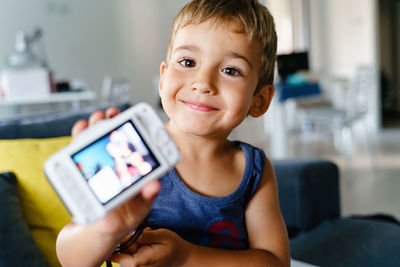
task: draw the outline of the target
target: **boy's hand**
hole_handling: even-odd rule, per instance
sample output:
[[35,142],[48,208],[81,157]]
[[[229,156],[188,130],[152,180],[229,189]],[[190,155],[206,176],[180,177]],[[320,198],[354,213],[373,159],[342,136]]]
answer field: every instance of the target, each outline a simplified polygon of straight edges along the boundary
[[[98,225],[106,234],[119,235],[123,236],[127,234],[134,228],[146,217],[149,212],[153,202],[160,189],[160,183],[157,181],[153,181],[145,185],[139,194],[124,204],[110,212],[103,218],[93,223]],[[111,107],[104,112],[99,110],[91,114],[88,121],[82,120],[77,121],[74,125],[71,132],[72,137],[75,138],[84,130],[102,120],[112,118],[120,113],[119,108]]]
[[175,233],[167,229],[151,230],[147,228],[138,240],[139,247],[135,253],[131,254],[123,253],[113,255],[108,259],[124,266],[180,266],[184,264],[190,252],[189,252],[191,244],[181,238]]
[[96,111],[90,115],[89,120],[87,121],[82,119],[77,121],[73,126],[71,132],[72,137],[75,138],[84,130],[88,127],[92,126],[98,122],[105,119],[109,119],[119,114],[120,112],[118,108],[114,107],[110,107],[104,112],[100,110]]

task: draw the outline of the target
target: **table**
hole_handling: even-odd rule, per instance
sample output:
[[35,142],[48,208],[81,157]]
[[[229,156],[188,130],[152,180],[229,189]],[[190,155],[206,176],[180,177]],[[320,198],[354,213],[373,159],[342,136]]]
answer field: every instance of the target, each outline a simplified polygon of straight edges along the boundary
[[[90,102],[96,100],[96,94],[92,91],[87,90],[83,91],[73,91],[56,93],[52,93],[44,95],[32,97],[24,97],[7,99],[0,99],[0,107],[1,111],[0,118],[24,115],[24,113],[29,114],[30,110],[39,109],[49,104],[69,104],[71,109],[79,109],[83,102]],[[48,106],[46,111],[49,111]]]

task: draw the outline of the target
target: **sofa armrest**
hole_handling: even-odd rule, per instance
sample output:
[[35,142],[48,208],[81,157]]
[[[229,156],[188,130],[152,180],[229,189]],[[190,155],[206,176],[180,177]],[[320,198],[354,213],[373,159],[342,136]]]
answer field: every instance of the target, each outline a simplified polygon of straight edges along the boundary
[[[105,110],[108,106],[91,106],[77,110],[69,110],[53,112],[49,112],[45,114],[24,116],[20,118],[8,120],[0,121],[0,139],[9,139],[32,138],[46,138],[64,136],[69,136],[74,123],[80,119],[88,119],[91,113],[100,109]],[[128,103],[122,103],[116,106],[122,111],[125,110],[132,105]]]
[[339,183],[339,174],[338,167],[333,163],[329,161],[320,159],[297,159],[293,160],[282,160],[272,161],[273,166],[276,174],[278,187],[280,207],[289,232],[289,236],[293,236],[296,232],[309,230],[316,225],[327,219],[331,219],[340,216]]

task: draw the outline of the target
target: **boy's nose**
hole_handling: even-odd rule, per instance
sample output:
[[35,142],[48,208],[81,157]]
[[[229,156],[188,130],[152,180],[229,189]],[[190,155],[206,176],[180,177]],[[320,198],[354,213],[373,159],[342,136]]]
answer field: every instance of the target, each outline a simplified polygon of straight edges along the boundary
[[212,87],[207,84],[201,83],[197,83],[192,85],[192,91],[196,91],[200,93],[215,95],[215,91]]
[[212,76],[208,74],[204,73],[198,73],[198,75],[196,75],[196,79],[192,82],[191,87],[192,91],[197,91],[197,92],[206,94],[215,95],[216,93],[216,89],[214,85],[213,86]]

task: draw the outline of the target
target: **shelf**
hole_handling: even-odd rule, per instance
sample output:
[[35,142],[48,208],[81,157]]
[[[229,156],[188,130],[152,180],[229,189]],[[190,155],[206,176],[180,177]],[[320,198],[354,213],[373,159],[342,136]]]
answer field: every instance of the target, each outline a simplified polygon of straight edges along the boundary
[[5,99],[0,99],[0,107],[5,106],[30,105],[34,105],[41,104],[71,102],[71,103],[83,101],[92,101],[96,99],[96,94],[91,91],[77,91],[75,92],[69,92],[53,93],[41,96],[24,98],[24,97],[19,98]]

